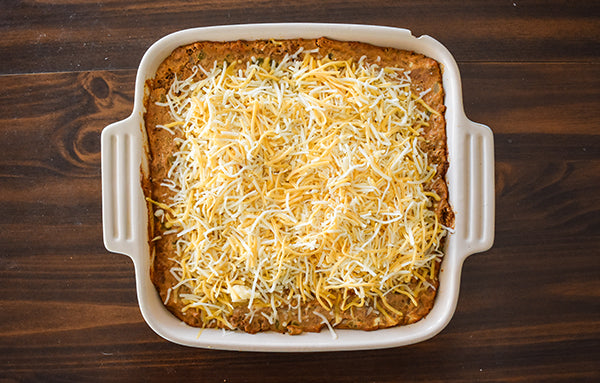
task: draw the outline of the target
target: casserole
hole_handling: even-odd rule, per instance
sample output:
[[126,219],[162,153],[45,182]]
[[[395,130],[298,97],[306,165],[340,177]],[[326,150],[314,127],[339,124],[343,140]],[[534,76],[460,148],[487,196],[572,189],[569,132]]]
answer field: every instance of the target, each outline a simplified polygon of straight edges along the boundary
[[[108,250],[128,255],[134,260],[138,298],[143,316],[152,329],[165,339],[188,346],[237,350],[262,351],[325,351],[367,349],[400,346],[428,339],[443,329],[453,314],[457,301],[462,263],[468,255],[489,249],[493,241],[494,204],[493,145],[492,134],[488,127],[469,121],[463,111],[460,80],[457,65],[448,51],[438,42],[427,36],[413,37],[408,30],[384,27],[338,24],[253,24],[189,29],[166,36],[151,46],[142,59],[136,78],[134,110],[131,116],[104,129],[102,136],[102,169],[104,242]],[[159,64],[178,46],[202,40],[223,41],[269,39],[316,38],[323,36],[342,41],[356,41],[414,51],[435,59],[443,67],[443,84],[445,91],[447,141],[450,166],[446,176],[449,189],[450,201],[455,213],[455,228],[446,241],[445,254],[439,275],[440,285],[433,309],[425,318],[414,324],[368,332],[356,330],[336,330],[336,337],[325,331],[294,336],[271,332],[256,334],[190,327],[172,315],[164,306],[150,279],[149,272],[151,262],[148,243],[148,213],[142,189],[140,171],[146,175],[148,171],[146,135],[144,125],[144,101],[146,80],[153,77]]]

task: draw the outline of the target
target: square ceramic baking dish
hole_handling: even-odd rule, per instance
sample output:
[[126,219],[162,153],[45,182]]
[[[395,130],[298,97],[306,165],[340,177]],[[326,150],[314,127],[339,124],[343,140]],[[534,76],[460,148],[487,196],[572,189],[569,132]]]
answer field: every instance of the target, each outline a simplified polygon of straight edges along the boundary
[[[414,37],[409,30],[376,26],[338,24],[282,23],[220,26],[183,30],[164,37],[151,46],[143,57],[137,73],[133,113],[126,119],[110,125],[103,130],[101,139],[104,243],[109,251],[128,255],[134,261],[138,301],[143,317],[154,331],[165,339],[187,346],[234,350],[259,351],[328,351],[384,348],[406,345],[426,340],[441,331],[451,319],[457,303],[462,263],[468,255],[489,249],[493,243],[494,227],[494,161],[492,132],[488,127],[471,121],[464,115],[459,72],[456,62],[445,47],[429,36]],[[153,77],[159,65],[176,47],[197,41],[223,41],[269,39],[316,38],[322,36],[343,41],[359,41],[381,46],[412,50],[437,60],[442,66],[445,97],[449,161],[450,165],[447,174],[451,207],[455,210],[455,228],[448,238],[440,274],[440,285],[433,309],[425,318],[414,324],[369,332],[358,330],[336,330],[336,338],[328,331],[293,336],[272,332],[249,334],[243,332],[194,328],[180,321],[165,308],[149,276],[150,262],[147,224],[147,208],[141,186],[141,178],[147,171],[147,144],[143,118],[144,110],[145,81]]]

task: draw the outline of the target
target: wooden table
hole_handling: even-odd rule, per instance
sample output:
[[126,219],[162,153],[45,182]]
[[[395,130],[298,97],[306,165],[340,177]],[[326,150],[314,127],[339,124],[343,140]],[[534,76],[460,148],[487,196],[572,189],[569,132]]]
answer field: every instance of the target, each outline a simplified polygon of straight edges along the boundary
[[[204,1],[194,6],[182,1],[149,4],[139,1],[73,1],[56,2],[3,2],[0,14],[0,311],[0,381],[154,381],[191,379],[216,382],[349,381],[600,381],[600,2],[529,1],[393,2],[383,1],[297,1],[281,7],[276,1]],[[490,126],[495,134],[496,166],[496,239],[493,249],[470,257],[464,265],[460,297],[454,318],[443,332],[431,340],[407,347],[361,352],[290,354],[246,353],[186,348],[164,341],[144,323],[137,304],[132,263],[127,257],[106,252],[102,240],[99,134],[107,124],[125,118],[132,110],[135,71],[144,51],[161,36],[183,28],[221,24],[302,21],[375,24],[402,27],[437,38],[454,54],[462,74],[466,115]]]

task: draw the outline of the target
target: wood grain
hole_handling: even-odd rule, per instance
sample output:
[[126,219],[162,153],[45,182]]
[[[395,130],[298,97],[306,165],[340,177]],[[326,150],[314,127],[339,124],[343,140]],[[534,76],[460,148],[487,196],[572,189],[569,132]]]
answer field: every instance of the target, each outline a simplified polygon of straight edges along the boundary
[[[600,7],[597,2],[533,1],[467,2],[300,1],[284,5],[271,1],[142,2],[142,1],[4,1],[0,21],[0,232],[0,382],[42,381],[182,381],[187,379],[215,382],[259,381],[264,382],[300,381],[313,382],[398,381],[465,382],[600,381],[600,60]],[[407,347],[371,351],[305,354],[246,353],[184,348],[161,339],[144,322],[137,303],[133,265],[129,258],[105,251],[102,240],[99,134],[105,126],[128,116],[132,111],[135,70],[145,49],[162,35],[182,28],[208,25],[277,21],[311,21],[368,23],[411,28],[415,34],[429,33],[445,44],[457,59],[462,75],[465,110],[471,119],[489,125],[495,133],[496,185],[496,239],[492,250],[469,257],[464,264],[457,311],[447,328],[431,340]]]
[[598,135],[600,123],[600,65],[587,63],[459,63],[463,84],[464,103],[467,115],[475,121],[487,122],[496,133],[523,133],[566,134],[570,135],[579,134]]
[[9,58],[0,61],[0,73],[21,73],[136,68],[146,48],[162,36],[181,29],[212,25],[257,22],[318,22],[355,23],[394,26],[410,29],[415,35],[428,34],[438,38],[461,61],[571,61],[598,62],[600,26],[597,20],[599,6],[596,2],[536,1],[506,1],[492,2],[480,0],[465,1],[448,4],[443,0],[420,2],[358,1],[297,1],[286,4],[283,13],[279,1],[239,1],[235,0],[192,2],[183,1],[163,2],[130,1],[90,2],[81,0],[53,2],[9,2],[3,10],[6,23],[0,26],[0,57]]

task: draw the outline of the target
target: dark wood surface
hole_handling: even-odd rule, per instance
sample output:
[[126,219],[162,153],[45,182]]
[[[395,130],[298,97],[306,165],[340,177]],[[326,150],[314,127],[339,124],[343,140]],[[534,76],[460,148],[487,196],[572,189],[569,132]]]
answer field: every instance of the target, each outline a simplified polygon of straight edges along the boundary
[[[221,382],[340,381],[485,381],[506,382],[559,381],[600,381],[600,4],[596,1],[408,1],[294,1],[286,5],[273,1],[201,1],[192,5],[184,1],[152,3],[134,1],[2,1],[0,20],[0,381],[182,381],[186,379]],[[395,26],[434,36],[453,53],[461,70],[467,116],[490,126],[495,134],[496,166],[496,237],[493,249],[470,257],[465,261],[457,311],[448,327],[432,340],[406,347],[372,351],[300,354],[241,353],[188,348],[169,343],[152,332],[142,319],[136,299],[133,265],[127,257],[106,252],[102,240],[99,134],[107,124],[125,118],[132,110],[135,70],[145,50],[161,36],[183,28],[223,24],[288,21],[341,22]]]

